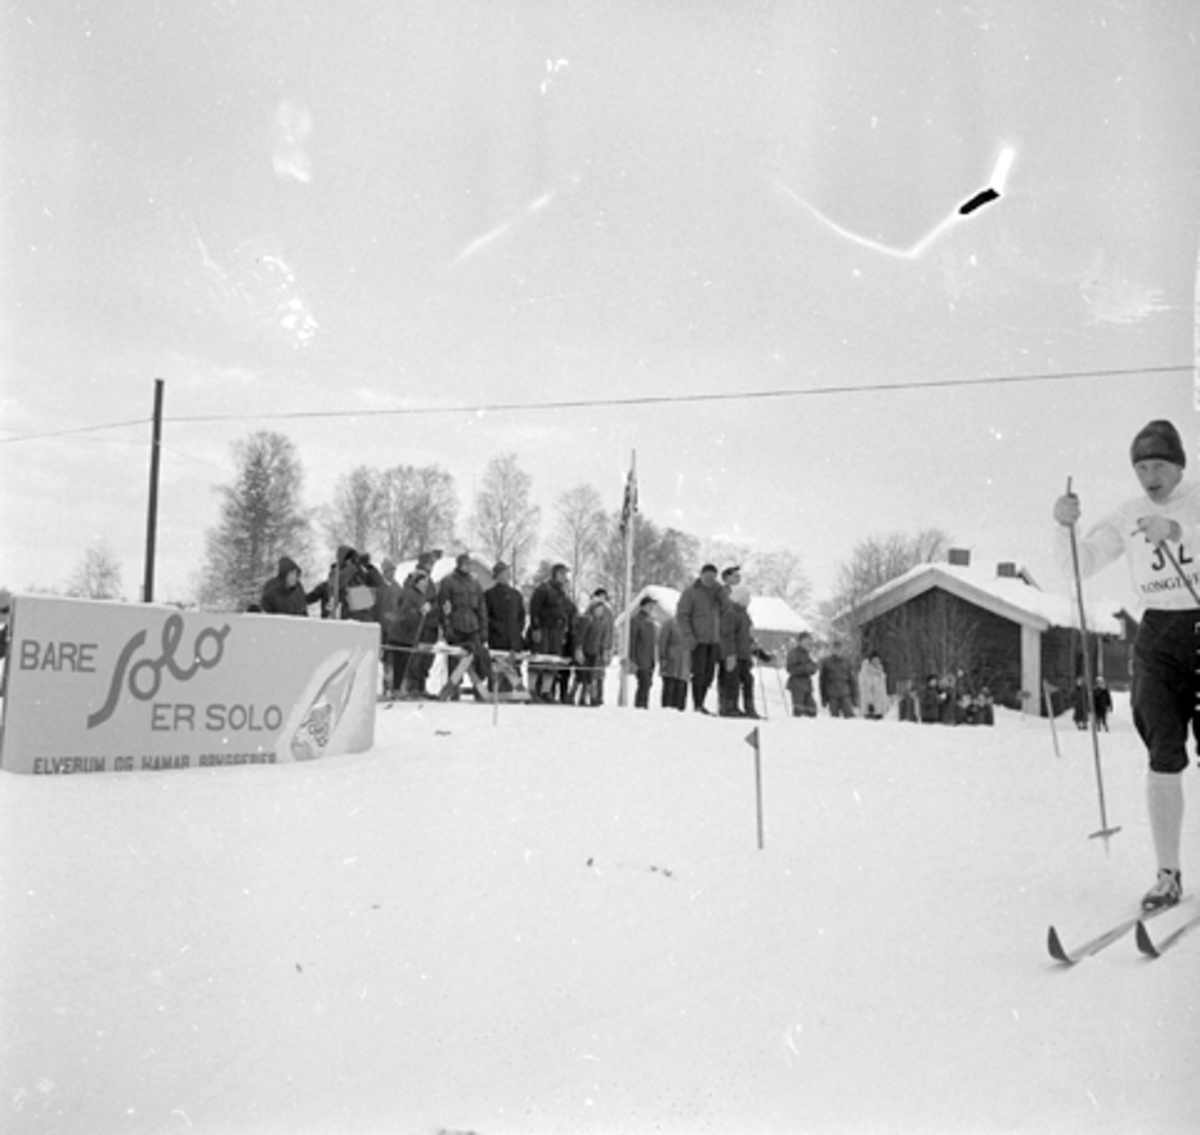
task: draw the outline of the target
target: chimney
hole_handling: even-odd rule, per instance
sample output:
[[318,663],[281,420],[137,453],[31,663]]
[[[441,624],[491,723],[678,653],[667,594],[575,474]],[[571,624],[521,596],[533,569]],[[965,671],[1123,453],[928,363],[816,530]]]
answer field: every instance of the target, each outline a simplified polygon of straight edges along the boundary
[[951,548],[948,553],[948,563],[953,566],[970,567],[971,552],[967,549]]
[[1017,565],[1013,562],[1000,562],[997,566],[997,574],[998,578],[1017,578]]

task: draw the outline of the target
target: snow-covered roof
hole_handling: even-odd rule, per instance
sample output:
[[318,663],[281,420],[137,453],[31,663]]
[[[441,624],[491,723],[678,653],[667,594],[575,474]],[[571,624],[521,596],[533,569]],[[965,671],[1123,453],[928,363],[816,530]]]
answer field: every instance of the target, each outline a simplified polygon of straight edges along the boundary
[[[1078,628],[1079,621],[1077,604],[1071,597],[1043,591],[1018,570],[1011,576],[1000,576],[997,564],[980,563],[968,566],[945,563],[920,564],[871,592],[855,606],[854,611],[860,618],[873,619],[936,586],[1014,622],[1042,629],[1052,626]],[[1121,634],[1122,626],[1112,603],[1085,600],[1088,632],[1115,635]]]
[[[494,581],[491,571],[493,565],[474,552],[468,552],[473,573],[485,589],[491,586]],[[455,570],[458,553],[444,555],[435,562],[429,575],[434,582],[439,582]],[[397,562],[395,577],[397,581],[403,582],[416,566],[418,560],[414,558]],[[376,561],[376,566],[382,567],[383,556]]]
[[[798,633],[810,629],[807,623],[784,599],[773,596],[752,596],[748,609],[754,627],[759,630],[787,633]],[[674,588],[657,585],[646,585],[635,596],[630,608],[636,608],[645,597],[651,597],[669,616],[675,614],[680,592]],[[623,623],[627,612],[623,612],[618,618],[618,624]]]

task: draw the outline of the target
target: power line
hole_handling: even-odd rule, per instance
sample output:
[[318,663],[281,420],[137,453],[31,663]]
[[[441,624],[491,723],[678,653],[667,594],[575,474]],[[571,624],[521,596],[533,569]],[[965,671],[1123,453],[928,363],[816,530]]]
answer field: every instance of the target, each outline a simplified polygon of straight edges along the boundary
[[[908,382],[845,384],[771,390],[680,394],[517,403],[484,403],[471,405],[276,412],[257,414],[239,413],[164,417],[167,423],[212,423],[230,421],[248,421],[361,418],[391,416],[430,416],[442,414],[470,414],[585,409],[714,402],[769,400],[775,399],[942,389],[961,389],[992,386],[1114,378],[1188,372],[1196,368],[1194,363],[1148,367],[923,380]],[[2,444],[61,437],[149,423],[149,418],[93,425],[43,433],[0,438]]]
[[1168,366],[917,381],[896,383],[879,383],[765,390],[548,401],[532,403],[488,403],[444,407],[428,406],[383,409],[281,412],[256,415],[235,414],[183,416],[166,419],[177,422],[215,422],[233,420],[256,420],[352,418],[382,416],[428,416],[440,414],[468,414],[638,406],[726,401],[745,401],[801,397],[967,387],[1131,376],[1191,371],[1194,364]]

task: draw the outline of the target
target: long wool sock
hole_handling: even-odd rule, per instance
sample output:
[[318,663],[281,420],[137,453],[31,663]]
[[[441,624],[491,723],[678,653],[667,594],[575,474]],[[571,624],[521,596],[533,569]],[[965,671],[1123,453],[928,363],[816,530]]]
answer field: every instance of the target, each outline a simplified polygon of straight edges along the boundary
[[1149,817],[1159,868],[1180,869],[1180,847],[1184,802],[1182,778],[1179,774],[1158,772],[1150,770],[1147,779],[1147,797]]

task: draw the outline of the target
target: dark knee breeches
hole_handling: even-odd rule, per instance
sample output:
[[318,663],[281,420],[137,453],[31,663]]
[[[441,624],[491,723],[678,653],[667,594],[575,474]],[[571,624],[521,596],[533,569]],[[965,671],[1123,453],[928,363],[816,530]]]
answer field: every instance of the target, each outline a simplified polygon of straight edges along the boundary
[[1149,752],[1150,768],[1157,772],[1180,773],[1188,764],[1187,746],[1189,726],[1195,737],[1200,738],[1200,717],[1198,667],[1200,663],[1200,610],[1174,611],[1150,610],[1145,612],[1134,646],[1132,700],[1134,723]]

